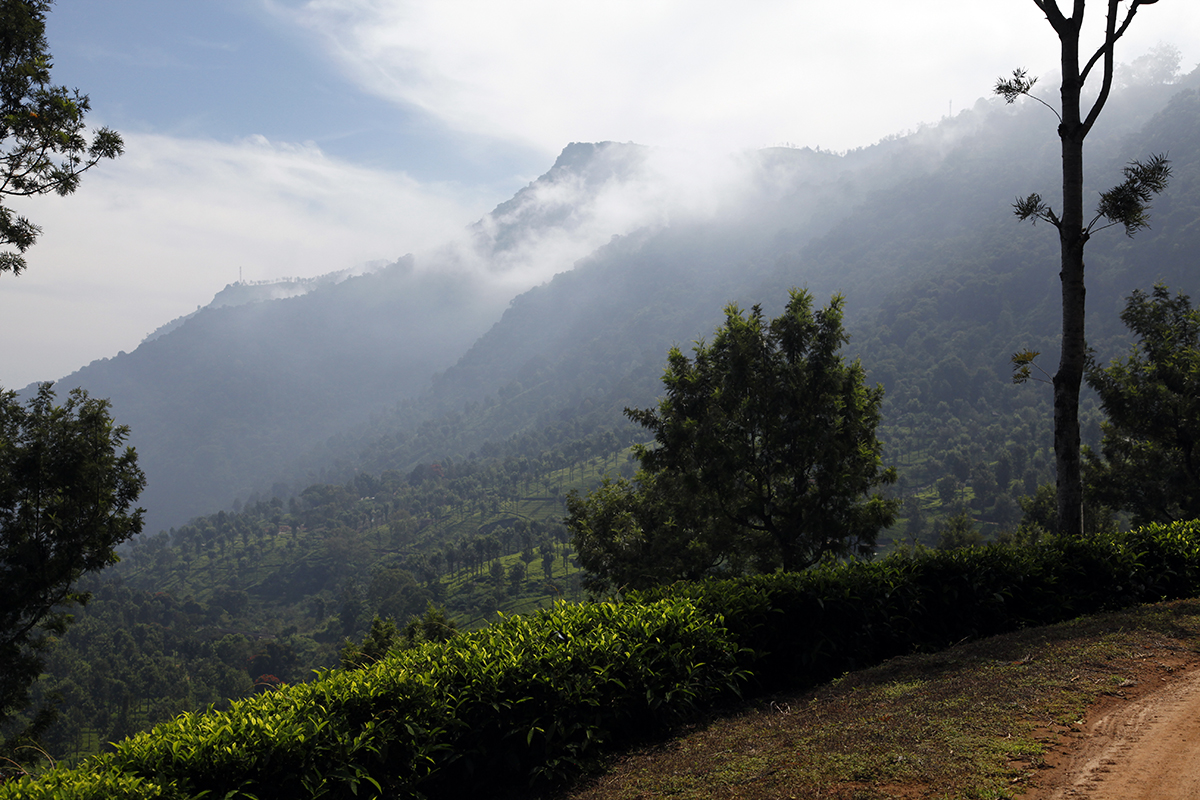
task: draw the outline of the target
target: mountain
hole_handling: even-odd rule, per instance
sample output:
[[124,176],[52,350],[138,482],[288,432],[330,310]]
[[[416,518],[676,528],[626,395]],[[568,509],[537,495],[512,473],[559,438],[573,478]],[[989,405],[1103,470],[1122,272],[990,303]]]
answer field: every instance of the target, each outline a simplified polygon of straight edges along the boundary
[[[822,304],[836,291],[848,296],[849,353],[861,357],[871,379],[887,387],[885,436],[891,455],[908,461],[906,489],[930,485],[960,461],[960,485],[972,482],[971,466],[984,468],[1012,451],[1017,495],[1050,478],[1048,392],[1011,385],[1009,356],[1026,347],[1044,352],[1040,363],[1053,370],[1059,321],[1056,238],[1052,229],[1019,224],[1012,216],[1011,199],[1036,190],[1051,198],[1058,179],[1052,116],[1042,107],[1010,108],[982,101],[975,108],[927,129],[840,156],[804,150],[770,149],[746,156],[746,189],[716,215],[653,227],[614,240],[554,279],[517,297],[499,321],[415,404],[427,418],[443,412],[445,424],[414,425],[387,415],[338,443],[344,464],[374,472],[471,452],[524,431],[572,420],[587,426],[615,423],[624,407],[653,404],[667,349],[707,335],[720,322],[724,303],[759,304],[776,314],[792,286],[807,287]],[[1089,245],[1090,337],[1102,361],[1123,352],[1126,339],[1117,315],[1130,291],[1161,281],[1188,293],[1200,292],[1195,263],[1200,199],[1196,194],[1200,72],[1172,84],[1133,87],[1115,97],[1089,151],[1093,192],[1118,183],[1123,165],[1154,152],[1169,152],[1176,171],[1170,190],[1155,202],[1151,228],[1130,241],[1115,231],[1100,232]],[[1099,418],[1093,403],[1085,420],[1094,442]]]
[[205,307],[175,329],[150,338],[133,352],[90,365],[61,381],[66,386],[83,385],[92,395],[111,398],[115,418],[129,426],[149,483],[143,497],[151,530],[227,504],[262,475],[277,475],[319,442],[347,426],[362,422],[380,404],[419,392],[433,371],[446,367],[480,333],[501,305],[457,276],[414,272],[409,257],[375,271],[287,299]]
[[175,525],[258,490],[287,494],[292,488],[278,483],[284,477],[303,483],[307,469],[327,463],[322,444],[339,432],[366,422],[372,414],[425,391],[433,374],[449,367],[498,319],[510,299],[544,275],[570,268],[572,261],[640,220],[620,198],[634,180],[643,185],[644,147],[608,143],[569,145],[553,168],[476,224],[460,239],[432,252],[309,279],[229,284],[207,305],[152,332],[135,351],[94,362],[59,381],[63,388],[78,386],[112,401],[114,418],[129,427],[149,484],[142,496],[149,532]]
[[[952,452],[969,465],[990,465],[1009,447],[1019,420],[1039,418],[1045,400],[1034,388],[1009,385],[1007,356],[1024,346],[1042,350],[1052,365],[1057,318],[1056,243],[1052,230],[1015,223],[1011,198],[1037,190],[1054,201],[1058,155],[1051,114],[1033,102],[1015,108],[983,100],[952,118],[844,155],[802,148],[772,148],[716,160],[624,143],[569,144],[549,171],[444,247],[354,276],[333,278],[302,287],[233,285],[200,311],[155,333],[134,352],[92,364],[61,381],[112,399],[116,419],[129,425],[150,481],[144,496],[152,532],[251,495],[290,495],[310,484],[478,453],[518,435],[569,424],[580,435],[597,426],[620,425],[623,407],[653,403],[666,350],[711,333],[728,301],[779,311],[791,286],[808,287],[822,304],[836,291],[847,295],[850,350],[888,390],[888,446],[912,462],[911,486],[929,485],[946,471]],[[1197,138],[1197,72],[1171,83],[1133,84],[1114,95],[1089,143],[1089,176],[1096,191],[1118,182],[1123,164],[1154,152],[1169,152],[1176,178],[1154,210],[1153,227],[1131,243],[1109,230],[1088,244],[1092,342],[1106,346],[1122,341],[1117,314],[1126,293],[1160,278],[1184,291],[1196,291]],[[1030,484],[1046,477],[1044,427],[1031,426],[1018,473]]]
[[[987,534],[1012,528],[1022,513],[1017,503],[1052,478],[1049,389],[1011,384],[1009,357],[1022,347],[1043,351],[1038,363],[1053,370],[1060,321],[1055,230],[1016,222],[1011,199],[1037,190],[1053,200],[1059,176],[1052,115],[1041,106],[1010,107],[983,101],[952,119],[845,154],[777,147],[713,162],[635,145],[572,143],[547,173],[440,251],[310,283],[226,287],[210,305],[157,331],[135,352],[92,365],[66,380],[113,399],[118,421],[130,423],[150,479],[151,533],[124,546],[121,562],[88,585],[97,595],[56,650],[62,656],[47,669],[68,705],[52,752],[65,756],[192,708],[308,676],[313,667],[335,663],[339,641],[363,637],[376,615],[401,622],[436,601],[465,625],[581,595],[579,568],[561,521],[566,493],[591,489],[603,474],[633,475],[627,446],[645,435],[624,420],[622,409],[656,402],[667,349],[711,334],[729,301],[778,313],[791,286],[807,287],[822,305],[834,291],[847,296],[848,354],[886,388],[881,436],[905,501],[900,522],[880,539],[937,544],[940,522],[962,511]],[[1166,151],[1176,169],[1169,190],[1155,201],[1151,228],[1129,241],[1117,229],[1097,233],[1088,246],[1089,338],[1101,362],[1124,352],[1129,340],[1117,316],[1129,291],[1160,281],[1200,298],[1200,71],[1171,82],[1133,83],[1114,96],[1088,151],[1091,195],[1118,182],[1127,161]],[[1097,441],[1101,416],[1093,398],[1084,397],[1084,440]]]

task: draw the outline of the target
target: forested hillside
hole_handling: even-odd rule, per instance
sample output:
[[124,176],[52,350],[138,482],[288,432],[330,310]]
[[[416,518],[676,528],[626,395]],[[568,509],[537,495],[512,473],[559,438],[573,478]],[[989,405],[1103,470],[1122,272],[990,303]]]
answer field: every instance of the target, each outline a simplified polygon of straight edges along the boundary
[[[671,225],[614,240],[571,271],[515,299],[503,318],[419,400],[338,441],[345,465],[377,472],[447,453],[467,454],[513,434],[568,419],[587,425],[619,421],[623,407],[653,404],[666,349],[710,334],[729,300],[777,312],[792,285],[808,287],[819,301],[837,291],[847,296],[848,353],[861,357],[870,379],[885,385],[885,453],[901,467],[900,492],[931,491],[939,480],[966,499],[978,493],[976,510],[997,523],[1012,522],[1017,498],[1050,479],[1049,394],[1038,384],[1012,386],[1010,356],[1022,348],[1037,350],[1049,371],[1056,362],[1058,326],[1057,238],[1052,230],[1017,223],[1012,214],[1012,198],[1036,188],[1051,191],[1058,157],[1052,124],[1032,105],[1014,110],[983,103],[940,125],[838,157],[786,149],[761,153],[763,163],[817,163],[827,183],[799,181],[780,200],[876,179],[851,214],[835,222],[797,199],[791,227],[779,227],[770,239],[742,239],[739,221]],[[1175,171],[1171,187],[1155,204],[1150,229],[1131,242],[1114,229],[1100,233],[1089,246],[1089,336],[1102,362],[1125,349],[1118,313],[1130,291],[1161,281],[1188,294],[1200,290],[1193,254],[1197,252],[1197,127],[1200,123],[1199,73],[1174,84],[1132,90],[1115,98],[1110,126],[1098,131],[1092,155],[1095,192],[1119,179],[1122,165],[1149,152],[1169,152]],[[1097,442],[1099,417],[1089,399],[1084,438]],[[409,420],[440,411],[445,415],[419,426]]]
[[[653,403],[665,349],[711,333],[728,301],[778,310],[791,286],[807,287],[820,301],[837,291],[847,296],[847,327],[870,378],[888,388],[886,435],[892,455],[912,469],[901,486],[928,486],[945,475],[946,451],[965,450],[972,465],[995,462],[1017,428],[1029,453],[1015,473],[1044,481],[1043,392],[1008,385],[1008,357],[1023,346],[1042,351],[1051,365],[1057,326],[1056,239],[1049,230],[1015,223],[1009,203],[1020,193],[1053,191],[1057,154],[1052,115],[1032,102],[1013,108],[982,100],[973,108],[929,127],[844,154],[782,147],[744,154],[714,167],[635,145],[569,145],[551,170],[474,226],[465,239],[415,261],[407,257],[372,273],[317,285],[301,296],[205,308],[130,353],[90,365],[62,382],[112,399],[117,420],[130,425],[150,482],[143,498],[152,532],[251,497],[292,496],[316,480],[345,481],[359,471],[409,470],[419,462],[469,455],[514,435],[565,422],[583,427],[619,425],[623,407]],[[1109,230],[1089,245],[1090,330],[1099,352],[1122,330],[1115,316],[1126,294],[1159,279],[1186,293],[1196,287],[1189,254],[1196,251],[1196,73],[1169,84],[1142,81],[1130,69],[1091,141],[1089,177],[1097,191],[1113,182],[1128,159],[1169,152],[1177,175],[1136,244]],[[560,274],[510,301],[506,292],[539,269]],[[970,468],[958,468],[956,481],[970,483]]]
[[56,760],[91,753],[120,738],[179,713],[308,679],[316,668],[337,666],[342,646],[364,639],[376,617],[403,623],[435,603],[463,628],[478,627],[504,613],[528,612],[559,599],[581,600],[580,571],[562,521],[566,493],[592,489],[604,472],[629,474],[628,440],[607,429],[575,440],[570,424],[558,429],[559,438],[521,437],[496,448],[493,458],[422,464],[407,473],[361,474],[345,485],[317,484],[285,502],[277,498],[198,518],[180,528],[133,540],[118,564],[84,583],[94,596],[53,649],[44,679],[35,687],[38,700],[54,698],[62,713],[43,741]]

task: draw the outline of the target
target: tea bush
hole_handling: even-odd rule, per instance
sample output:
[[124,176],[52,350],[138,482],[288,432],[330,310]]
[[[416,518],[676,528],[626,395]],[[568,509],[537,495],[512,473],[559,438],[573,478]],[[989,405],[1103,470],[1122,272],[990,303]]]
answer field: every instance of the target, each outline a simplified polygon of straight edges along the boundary
[[1137,604],[1200,594],[1200,522],[1150,526],[1126,533],[1019,548],[996,545],[956,550],[897,553],[883,559],[826,564],[803,573],[777,573],[734,580],[682,583],[630,595],[626,601],[640,603],[668,598],[685,599],[711,614],[717,614],[751,659],[741,666],[754,673],[756,689],[812,684],[905,653],[943,648],[955,642]]
[[[737,689],[744,680],[734,642],[714,618],[677,599],[643,605],[604,603],[557,607],[546,612],[505,619],[487,629],[395,654],[367,669],[325,672],[311,683],[292,686],[235,703],[226,711],[188,714],[117,744],[115,752],[95,759],[76,770],[55,770],[39,781],[22,780],[0,787],[0,798],[87,798],[104,796],[150,798],[244,798],[461,796],[473,787],[554,780],[593,758],[599,747],[641,735]],[[118,777],[134,787],[127,793],[110,785]]]
[[77,769],[55,769],[36,779],[22,778],[0,786],[0,800],[89,800],[112,797],[151,800],[470,796],[510,783],[550,783],[579,770],[605,746],[632,740],[754,682],[755,689],[811,684],[896,655],[1129,605],[1200,594],[1200,521],[1023,548],[1001,547],[896,554],[876,561],[829,564],[806,572],[674,585],[627,596],[623,602],[560,606],[530,616],[506,618],[487,629],[394,654],[366,669],[322,672],[316,680],[236,702],[226,711],[188,714],[117,744],[115,752],[93,759]]

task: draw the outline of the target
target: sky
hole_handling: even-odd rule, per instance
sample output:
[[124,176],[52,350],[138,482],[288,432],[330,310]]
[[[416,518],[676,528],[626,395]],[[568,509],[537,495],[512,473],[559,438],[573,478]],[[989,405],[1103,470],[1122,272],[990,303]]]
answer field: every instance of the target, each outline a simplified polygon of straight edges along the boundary
[[[314,276],[374,261],[430,252],[548,169],[568,142],[626,141],[715,156],[786,144],[844,152],[968,109],[1016,66],[1041,75],[1054,70],[1059,42],[1032,0],[744,0],[252,0],[55,0],[46,25],[55,82],[90,95],[89,124],[111,126],[125,137],[126,154],[91,170],[74,196],[36,198],[10,204],[44,229],[22,275],[0,274],[0,334],[9,344],[0,356],[0,388],[60,378],[91,361],[130,350],[159,325],[192,311],[232,281]],[[1118,61],[1129,61],[1162,41],[1181,49],[1185,72],[1200,62],[1200,2],[1170,0],[1143,8],[1118,49]],[[566,261],[527,275],[530,285],[570,266]],[[1091,25],[1102,23],[1100,4],[1091,0]]]

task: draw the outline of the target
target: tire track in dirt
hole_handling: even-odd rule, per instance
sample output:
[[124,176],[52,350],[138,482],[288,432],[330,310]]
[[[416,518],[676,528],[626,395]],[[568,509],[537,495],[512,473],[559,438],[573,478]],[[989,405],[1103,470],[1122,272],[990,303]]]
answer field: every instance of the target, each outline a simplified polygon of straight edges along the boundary
[[1128,701],[1108,705],[1089,715],[1082,741],[1073,747],[1058,767],[1038,780],[1043,788],[1030,794],[1030,799],[1063,800],[1194,800],[1200,797],[1200,668],[1193,668],[1157,688]]

